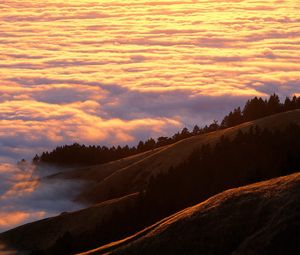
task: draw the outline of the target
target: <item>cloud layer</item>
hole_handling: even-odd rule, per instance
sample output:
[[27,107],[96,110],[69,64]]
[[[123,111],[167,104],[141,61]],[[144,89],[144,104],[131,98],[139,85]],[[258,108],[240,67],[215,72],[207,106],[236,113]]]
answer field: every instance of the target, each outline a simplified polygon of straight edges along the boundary
[[275,92],[283,96],[300,93],[300,21],[298,13],[299,5],[295,0],[259,0],[177,1],[173,0],[155,1],[86,0],[74,1],[46,0],[38,3],[30,1],[8,0],[0,4],[0,146],[1,160],[30,157],[34,154],[63,143],[82,142],[92,144],[134,144],[137,140],[159,135],[168,135],[182,127],[194,124],[205,124],[214,119],[218,119],[231,108],[240,105],[247,97],[255,95],[263,96]]
[[263,96],[276,92],[282,97],[300,93],[300,35],[299,0],[217,0],[213,1],[141,0],[100,0],[52,0],[34,1],[6,0],[0,2],[0,232],[17,225],[78,207],[69,201],[69,195],[73,184],[41,183],[39,174],[30,166],[23,168],[10,163],[25,157],[32,158],[35,154],[62,144],[77,142],[92,144],[135,144],[138,140],[161,135],[169,135],[185,126],[190,128],[194,124],[205,124],[215,119],[219,119],[232,108],[240,105],[250,96],[256,95]]

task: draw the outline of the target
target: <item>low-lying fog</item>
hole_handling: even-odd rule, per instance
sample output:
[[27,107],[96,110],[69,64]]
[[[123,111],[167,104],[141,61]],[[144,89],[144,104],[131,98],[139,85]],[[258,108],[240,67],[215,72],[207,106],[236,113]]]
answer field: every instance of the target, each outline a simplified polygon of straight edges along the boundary
[[77,210],[84,206],[73,201],[83,184],[74,182],[68,180],[46,179],[45,176],[59,171],[56,169],[50,168],[37,170],[36,166],[30,164],[26,162],[16,164],[8,163],[0,163],[0,233],[7,230],[23,224],[59,214],[63,212]]

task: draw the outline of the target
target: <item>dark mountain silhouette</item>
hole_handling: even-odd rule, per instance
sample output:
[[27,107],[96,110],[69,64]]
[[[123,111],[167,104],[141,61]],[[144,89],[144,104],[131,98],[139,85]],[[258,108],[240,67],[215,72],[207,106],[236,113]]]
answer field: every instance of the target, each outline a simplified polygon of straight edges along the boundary
[[[70,171],[61,173],[59,178],[68,178],[81,180],[83,177],[85,180],[87,175],[93,178],[90,183],[82,192],[78,199],[92,203],[99,202],[119,197],[143,190],[145,190],[150,181],[158,175],[162,176],[172,168],[175,168],[182,163],[188,160],[189,156],[196,150],[207,144],[214,146],[222,137],[231,139],[237,135],[239,131],[246,132],[252,127],[258,126],[261,129],[269,129],[273,130],[286,128],[289,124],[294,123],[300,124],[300,111],[296,110],[266,117],[255,121],[249,122],[230,128],[187,138],[176,143],[162,147],[150,152],[146,155],[144,154],[137,156],[131,157],[129,164],[128,159],[124,159],[120,168],[120,161],[113,162],[103,165],[87,168],[83,171]],[[102,171],[108,167],[110,172]],[[240,164],[237,160],[234,164]],[[257,151],[254,147],[255,153]]]
[[154,255],[164,255],[168,254],[177,255],[184,255],[203,254],[210,255],[225,254],[240,255],[265,254],[279,255],[286,254],[300,254],[299,242],[300,238],[300,173],[295,174],[266,181],[239,188],[229,190],[212,197],[204,202],[174,214],[130,237],[83,254],[82,255],[102,254],[121,255]]
[[[118,236],[123,238],[124,235],[117,234],[117,230],[113,228],[118,226],[112,222],[119,222],[118,217],[122,217],[121,212],[129,212],[133,213],[136,208],[135,205],[138,198],[138,194],[132,194],[122,198],[106,201],[102,203],[94,205],[88,208],[74,212],[65,212],[56,217],[49,218],[24,225],[0,235],[0,242],[19,250],[29,251],[33,254],[70,254],[74,251],[84,249],[86,247],[96,246],[100,243],[109,242]],[[68,242],[69,247],[65,247]],[[86,241],[88,245],[84,245]],[[123,233],[126,231],[122,229]],[[75,240],[73,236],[77,237]]]
[[297,171],[300,166],[300,142],[299,135],[300,111],[296,110],[266,117],[230,128],[187,138],[176,143],[127,158],[106,164],[66,172],[50,177],[57,178],[86,179],[90,181],[90,185],[82,192],[81,196],[85,201],[96,202],[107,201],[75,213],[65,213],[56,217],[25,225],[0,235],[1,241],[16,249],[29,251],[33,254],[72,254],[89,250],[126,237],[180,210],[198,203],[224,190],[263,180]]

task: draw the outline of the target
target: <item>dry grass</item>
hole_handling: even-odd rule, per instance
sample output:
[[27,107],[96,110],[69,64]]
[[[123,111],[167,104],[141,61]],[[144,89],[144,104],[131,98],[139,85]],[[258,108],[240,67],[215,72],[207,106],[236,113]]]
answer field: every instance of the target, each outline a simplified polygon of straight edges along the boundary
[[[195,206],[188,208],[165,219],[128,238],[82,254],[80,255],[105,254],[129,254],[133,255],[168,254],[176,255],[187,254],[258,254],[288,254],[297,247],[300,236],[300,231],[293,231],[300,228],[300,213],[299,209],[300,203],[300,172],[292,175],[273,179],[239,188],[228,190],[213,197]],[[283,249],[288,253],[282,253]]]

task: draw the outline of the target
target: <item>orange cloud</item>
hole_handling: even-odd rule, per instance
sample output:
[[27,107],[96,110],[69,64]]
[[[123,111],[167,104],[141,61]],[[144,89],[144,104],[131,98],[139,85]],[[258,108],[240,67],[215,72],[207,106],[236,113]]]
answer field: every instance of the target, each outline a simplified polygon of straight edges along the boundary
[[[78,141],[93,143],[115,143],[130,142],[150,136],[162,131],[169,135],[176,127],[193,124],[193,120],[203,122],[220,117],[212,107],[222,103],[221,109],[227,109],[245,97],[255,95],[263,96],[269,93],[276,92],[283,96],[299,92],[300,72],[298,65],[300,58],[300,33],[297,1],[292,0],[282,1],[273,0],[257,1],[240,0],[196,1],[192,0],[180,1],[169,0],[139,1],[104,0],[96,2],[92,0],[70,1],[48,0],[37,3],[12,0],[1,5],[0,22],[0,74],[0,115],[1,119],[0,138],[7,153],[0,151],[5,158],[10,152],[25,155],[22,151],[27,150],[34,154],[34,148],[40,150],[54,146],[59,143]],[[196,99],[202,100],[196,110]],[[14,146],[8,140],[21,142]],[[233,102],[224,100],[227,95]],[[218,102],[210,99],[214,96]]]
[[37,212],[31,213],[33,212],[28,213],[28,212],[17,211],[15,212],[6,213],[0,212],[0,229],[3,229],[9,227],[13,227],[18,225],[23,222],[38,219],[43,219],[41,218],[45,217],[45,212]]
[[[1,182],[0,189],[0,232],[4,231],[17,226],[23,224],[43,218],[53,216],[65,211],[78,210],[83,206],[72,201],[77,194],[76,192],[80,189],[81,183],[76,183],[63,181],[63,185],[59,180],[53,181],[46,179],[42,177],[58,171],[53,168],[36,169],[36,167],[26,162],[22,162],[17,164],[4,163],[0,163],[0,178]],[[0,254],[2,251],[0,246]]]
[[[239,106],[247,97],[255,95],[263,96],[275,92],[282,96],[300,93],[300,32],[299,3],[294,0],[246,0],[186,1],[170,0],[126,0],[90,0],[66,1],[56,0],[32,1],[9,0],[0,2],[0,145],[0,230],[11,227],[58,212],[71,205],[65,203],[54,210],[49,207],[49,201],[41,201],[34,194],[41,189],[45,188],[43,193],[52,196],[50,191],[38,182],[33,170],[22,171],[10,165],[1,163],[26,157],[31,158],[37,153],[51,149],[61,144],[77,142],[93,144],[114,144],[127,143],[134,144],[140,139],[170,134],[185,126],[190,128],[194,124],[206,124],[214,119],[218,119],[234,107]],[[23,200],[31,207],[39,205],[42,209],[33,210],[23,205]]]

